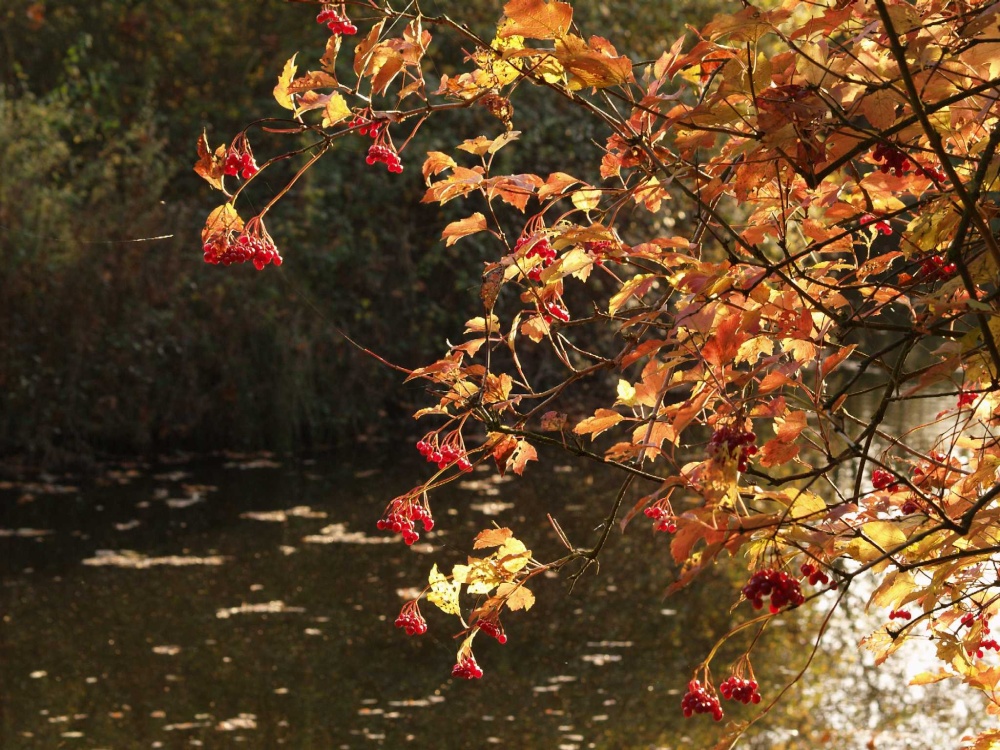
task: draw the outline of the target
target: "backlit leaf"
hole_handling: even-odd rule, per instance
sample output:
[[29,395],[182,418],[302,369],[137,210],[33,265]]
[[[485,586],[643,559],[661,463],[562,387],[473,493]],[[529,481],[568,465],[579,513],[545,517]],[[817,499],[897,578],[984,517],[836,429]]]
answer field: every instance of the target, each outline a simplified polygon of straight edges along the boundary
[[297,71],[297,67],[295,64],[295,59],[297,55],[293,55],[286,63],[275,87],[273,91],[274,96],[279,105],[287,109],[291,110],[295,109],[294,101],[289,93],[289,89]]
[[434,563],[428,578],[430,589],[426,596],[427,601],[435,605],[446,613],[461,616],[459,602],[460,583],[448,580],[438,569]]
[[464,219],[453,222],[446,226],[442,235],[446,242],[446,246],[452,246],[463,237],[483,231],[487,229],[487,224],[485,216],[481,213],[477,212],[471,216]]
[[571,23],[573,11],[569,4],[553,0],[549,2],[542,0],[512,0],[504,6],[504,13],[508,20],[498,32],[501,37],[519,36],[536,39],[551,39],[560,38],[567,34]]

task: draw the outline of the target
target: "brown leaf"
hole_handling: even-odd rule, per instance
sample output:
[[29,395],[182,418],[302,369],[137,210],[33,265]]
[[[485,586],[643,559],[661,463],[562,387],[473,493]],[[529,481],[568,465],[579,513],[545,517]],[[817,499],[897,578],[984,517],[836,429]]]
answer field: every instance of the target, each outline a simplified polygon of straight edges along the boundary
[[530,609],[536,600],[533,593],[524,586],[510,583],[504,583],[497,588],[497,597],[506,597],[506,605],[509,610],[513,611]]

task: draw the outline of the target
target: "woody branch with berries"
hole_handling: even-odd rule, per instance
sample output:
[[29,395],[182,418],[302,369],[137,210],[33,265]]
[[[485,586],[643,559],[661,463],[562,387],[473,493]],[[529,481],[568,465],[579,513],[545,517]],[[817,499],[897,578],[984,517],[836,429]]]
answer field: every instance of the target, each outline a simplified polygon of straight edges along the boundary
[[[505,644],[509,613],[533,606],[536,575],[566,569],[575,583],[596,565],[615,531],[643,514],[666,539],[675,567],[667,591],[693,586],[712,565],[738,566],[746,572],[730,632],[761,631],[805,605],[821,608],[814,650],[849,586],[864,577],[871,606],[886,611],[886,623],[863,640],[880,664],[910,638],[934,639],[942,668],[915,681],[957,680],[994,702],[1000,671],[987,623],[1000,608],[1000,435],[1000,245],[1000,64],[998,14],[986,0],[833,0],[740,6],[670,44],[654,61],[637,62],[607,39],[577,29],[570,4],[556,0],[510,0],[492,36],[479,37],[457,18],[422,15],[417,4],[319,3],[318,28],[329,37],[317,68],[300,73],[295,56],[285,64],[273,93],[286,118],[260,120],[214,151],[202,136],[196,171],[226,196],[202,231],[204,259],[214,265],[281,265],[263,218],[321,158],[353,158],[346,139],[369,138],[365,161],[402,178],[404,158],[422,161],[423,203],[469,205],[468,215],[442,228],[447,247],[473,234],[488,237],[495,247],[462,339],[407,378],[426,382],[430,402],[414,416],[429,425],[415,448],[428,462],[428,475],[387,505],[376,525],[410,545],[432,527],[435,490],[475,469],[514,473],[545,470],[539,446],[566,451],[622,474],[622,486],[601,511],[595,539],[570,541],[551,508],[552,528],[565,548],[556,559],[541,561],[507,528],[486,529],[475,538],[468,561],[443,574],[435,564],[420,599],[406,603],[395,624],[414,637],[431,627],[417,605],[423,600],[458,620],[457,679],[484,677],[471,647],[480,632]],[[527,87],[541,87],[605,129],[596,183],[567,173],[498,172],[495,154],[518,147],[514,103]],[[716,688],[710,673],[719,645],[693,671],[679,710],[724,719],[719,696],[770,711],[787,686],[762,697],[748,648]],[[496,130],[421,156],[410,153],[414,135],[453,109],[482,107],[496,119]],[[280,159],[301,166],[255,215],[243,219],[241,192]],[[250,144],[259,129],[296,138],[298,145],[257,165]],[[432,77],[426,55],[435,43],[466,51],[464,69]],[[522,363],[528,353],[562,375],[539,382]],[[578,419],[582,388],[606,399]],[[753,718],[724,728],[729,742],[753,725]],[[673,232],[663,216],[693,216]]]

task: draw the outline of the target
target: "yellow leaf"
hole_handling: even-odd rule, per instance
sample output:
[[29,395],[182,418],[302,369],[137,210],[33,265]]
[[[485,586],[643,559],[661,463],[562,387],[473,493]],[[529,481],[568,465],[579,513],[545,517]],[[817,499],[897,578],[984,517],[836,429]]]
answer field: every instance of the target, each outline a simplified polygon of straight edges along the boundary
[[505,542],[513,536],[513,532],[508,528],[501,528],[497,529],[488,529],[481,532],[476,536],[473,547],[475,549],[482,549],[502,546]]
[[640,298],[650,290],[660,277],[652,274],[637,274],[622,285],[622,287],[611,299],[609,303],[609,315],[613,315],[632,297]]
[[453,580],[457,583],[465,584],[469,594],[476,595],[488,594],[505,580],[498,573],[494,565],[488,560],[469,558],[469,565],[454,565],[452,573]]
[[333,93],[325,105],[323,113],[322,127],[330,127],[350,116],[351,112],[346,102],[341,94],[337,93]]
[[745,341],[740,345],[735,357],[736,363],[745,362],[754,365],[761,356],[769,356],[773,353],[774,347],[774,339],[769,336],[755,336]]
[[525,545],[518,539],[511,537],[501,547],[496,554],[496,558],[503,569],[512,574],[517,572],[526,566],[530,559],[531,555],[531,551],[526,549]]
[[428,580],[430,585],[430,590],[426,596],[427,601],[437,606],[446,613],[460,616],[459,595],[461,584],[450,580],[439,572],[436,563],[430,571]]
[[487,226],[486,218],[482,213],[476,212],[471,216],[461,220],[453,222],[447,225],[443,231],[442,237],[446,242],[446,246],[453,246],[460,238],[486,230]]
[[274,96],[279,105],[287,109],[295,111],[295,104],[289,92],[289,88],[295,76],[297,68],[295,62],[296,52],[286,63],[275,87],[273,91]]
[[568,35],[563,39],[557,40],[555,46],[555,56],[565,71],[570,74],[569,87],[572,91],[584,88],[604,88],[625,83],[632,80],[632,65],[629,57],[619,56],[609,42],[598,37],[592,37],[590,45],[581,38],[574,35]]
[[908,684],[912,686],[932,684],[958,676],[943,670],[935,672],[921,672],[913,677]]
[[571,198],[573,205],[578,209],[582,211],[588,211],[598,208],[602,193],[601,189],[589,188],[584,189],[578,189],[573,192]]
[[214,235],[224,235],[233,232],[240,232],[243,227],[243,222],[232,203],[227,203],[213,210],[209,215],[202,233],[203,243]]
[[573,11],[569,4],[556,1],[546,3],[545,0],[512,0],[504,6],[504,13],[508,20],[498,32],[501,37],[519,36],[537,39],[549,39],[560,38],[566,35],[570,27]]
[[635,406],[636,400],[636,390],[634,386],[626,380],[620,379],[617,386],[617,398],[615,405],[620,404],[629,407]]

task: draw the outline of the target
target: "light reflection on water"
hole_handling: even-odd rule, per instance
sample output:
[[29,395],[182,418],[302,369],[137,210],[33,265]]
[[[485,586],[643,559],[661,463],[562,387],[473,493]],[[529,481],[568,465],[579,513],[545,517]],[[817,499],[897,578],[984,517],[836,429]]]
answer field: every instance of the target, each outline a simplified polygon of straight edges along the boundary
[[[465,562],[474,532],[491,524],[510,525],[543,560],[557,557],[561,548],[544,515],[552,511],[573,541],[583,543],[614,493],[583,467],[501,485],[484,473],[437,496],[439,521],[436,530],[410,549],[374,531],[381,509],[422,469],[368,456],[315,462],[268,457],[165,468],[130,467],[110,473],[104,485],[82,484],[71,493],[7,486],[1,499],[0,560],[4,560],[0,748],[269,747],[317,748],[506,746],[532,748],[706,748],[720,725],[679,716],[680,696],[694,666],[728,627],[741,580],[718,573],[666,603],[662,594],[671,577],[666,539],[637,521],[606,550],[599,576],[588,574],[571,594],[558,578],[537,586],[538,604],[529,612],[505,616],[509,644],[477,643],[477,657],[487,676],[474,683],[450,680],[458,622],[426,605],[430,633],[410,640],[392,625],[404,596],[421,586],[431,565]],[[879,748],[928,747],[931,739],[952,744],[966,726],[948,713],[947,687],[931,685],[922,704],[902,696],[899,680],[906,665],[874,675],[858,668],[857,633],[842,622],[833,632],[812,676],[740,746],[752,748],[835,746],[860,749],[876,736]],[[802,665],[809,651],[804,624],[798,612],[776,624],[774,636],[755,648],[754,663],[763,691],[772,693]],[[714,672],[721,681],[740,643],[722,652]],[[191,498],[196,491],[200,502],[172,505],[162,500]]]

